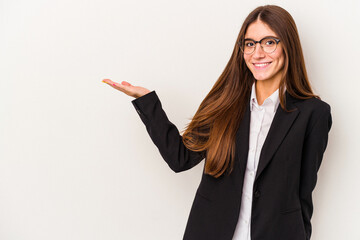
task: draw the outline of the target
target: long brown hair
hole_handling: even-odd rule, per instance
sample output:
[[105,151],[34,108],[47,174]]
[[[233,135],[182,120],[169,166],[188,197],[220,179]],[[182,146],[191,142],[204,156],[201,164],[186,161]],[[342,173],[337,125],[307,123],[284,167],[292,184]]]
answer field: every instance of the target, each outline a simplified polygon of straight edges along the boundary
[[279,92],[280,104],[283,109],[288,112],[286,108],[284,88],[286,85],[286,91],[292,96],[299,99],[306,99],[314,97],[321,98],[313,93],[308,78],[305,66],[304,59],[296,25],[291,15],[284,9],[275,5],[266,5],[255,8],[246,18],[241,28],[238,36],[230,59],[221,75],[205,98],[201,103],[197,111],[191,121],[187,126],[182,136],[183,142],[186,147],[194,151],[201,151],[206,152],[206,158],[204,172],[217,178],[226,171],[228,175],[232,172],[235,159],[235,138],[236,132],[246,109],[251,92],[251,87],[255,80],[251,72],[246,65],[239,44],[240,41],[245,38],[245,34],[249,25],[259,19],[270,27],[278,36],[281,40],[285,58],[284,69],[279,88]]

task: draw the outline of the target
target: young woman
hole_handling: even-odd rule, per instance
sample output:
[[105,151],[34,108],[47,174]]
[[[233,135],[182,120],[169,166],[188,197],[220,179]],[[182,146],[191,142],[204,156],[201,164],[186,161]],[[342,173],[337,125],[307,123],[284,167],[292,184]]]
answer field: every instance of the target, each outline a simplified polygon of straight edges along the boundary
[[317,175],[328,140],[328,136],[332,123],[330,106],[313,93],[307,75],[301,46],[295,22],[289,13],[281,7],[270,5],[255,8],[245,20],[239,34],[231,57],[225,69],[211,90],[202,102],[182,136],[175,125],[169,121],[155,92],[124,81],[120,84],[107,79],[103,81],[128,95],[136,98],[132,102],[152,139],[172,171],[179,172],[192,168],[205,158],[205,163],[201,182],[196,193],[183,238],[189,240],[301,240],[310,239],[312,229],[310,220],[313,212],[312,193],[317,181]]

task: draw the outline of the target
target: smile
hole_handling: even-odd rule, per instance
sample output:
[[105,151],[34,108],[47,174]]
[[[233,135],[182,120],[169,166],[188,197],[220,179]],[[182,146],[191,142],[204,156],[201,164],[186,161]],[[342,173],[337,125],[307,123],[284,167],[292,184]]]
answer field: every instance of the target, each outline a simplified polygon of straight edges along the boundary
[[263,69],[267,67],[272,63],[270,62],[266,63],[255,64],[254,62],[253,66],[254,65],[256,69]]

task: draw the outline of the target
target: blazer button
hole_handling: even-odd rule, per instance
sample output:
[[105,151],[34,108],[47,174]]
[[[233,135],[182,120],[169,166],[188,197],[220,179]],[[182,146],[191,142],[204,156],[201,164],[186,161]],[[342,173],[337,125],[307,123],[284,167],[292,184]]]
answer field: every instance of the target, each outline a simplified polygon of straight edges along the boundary
[[254,197],[257,198],[261,197],[259,196],[261,195],[259,190],[256,190],[254,193]]

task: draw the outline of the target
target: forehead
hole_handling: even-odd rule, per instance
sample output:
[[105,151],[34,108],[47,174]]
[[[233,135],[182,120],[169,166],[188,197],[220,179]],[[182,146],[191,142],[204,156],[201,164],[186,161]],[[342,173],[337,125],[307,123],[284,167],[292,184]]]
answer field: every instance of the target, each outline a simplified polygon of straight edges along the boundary
[[250,38],[255,40],[259,40],[267,36],[270,36],[277,37],[277,35],[268,25],[263,22],[259,20],[257,20],[249,25],[247,29],[245,34],[245,38]]

